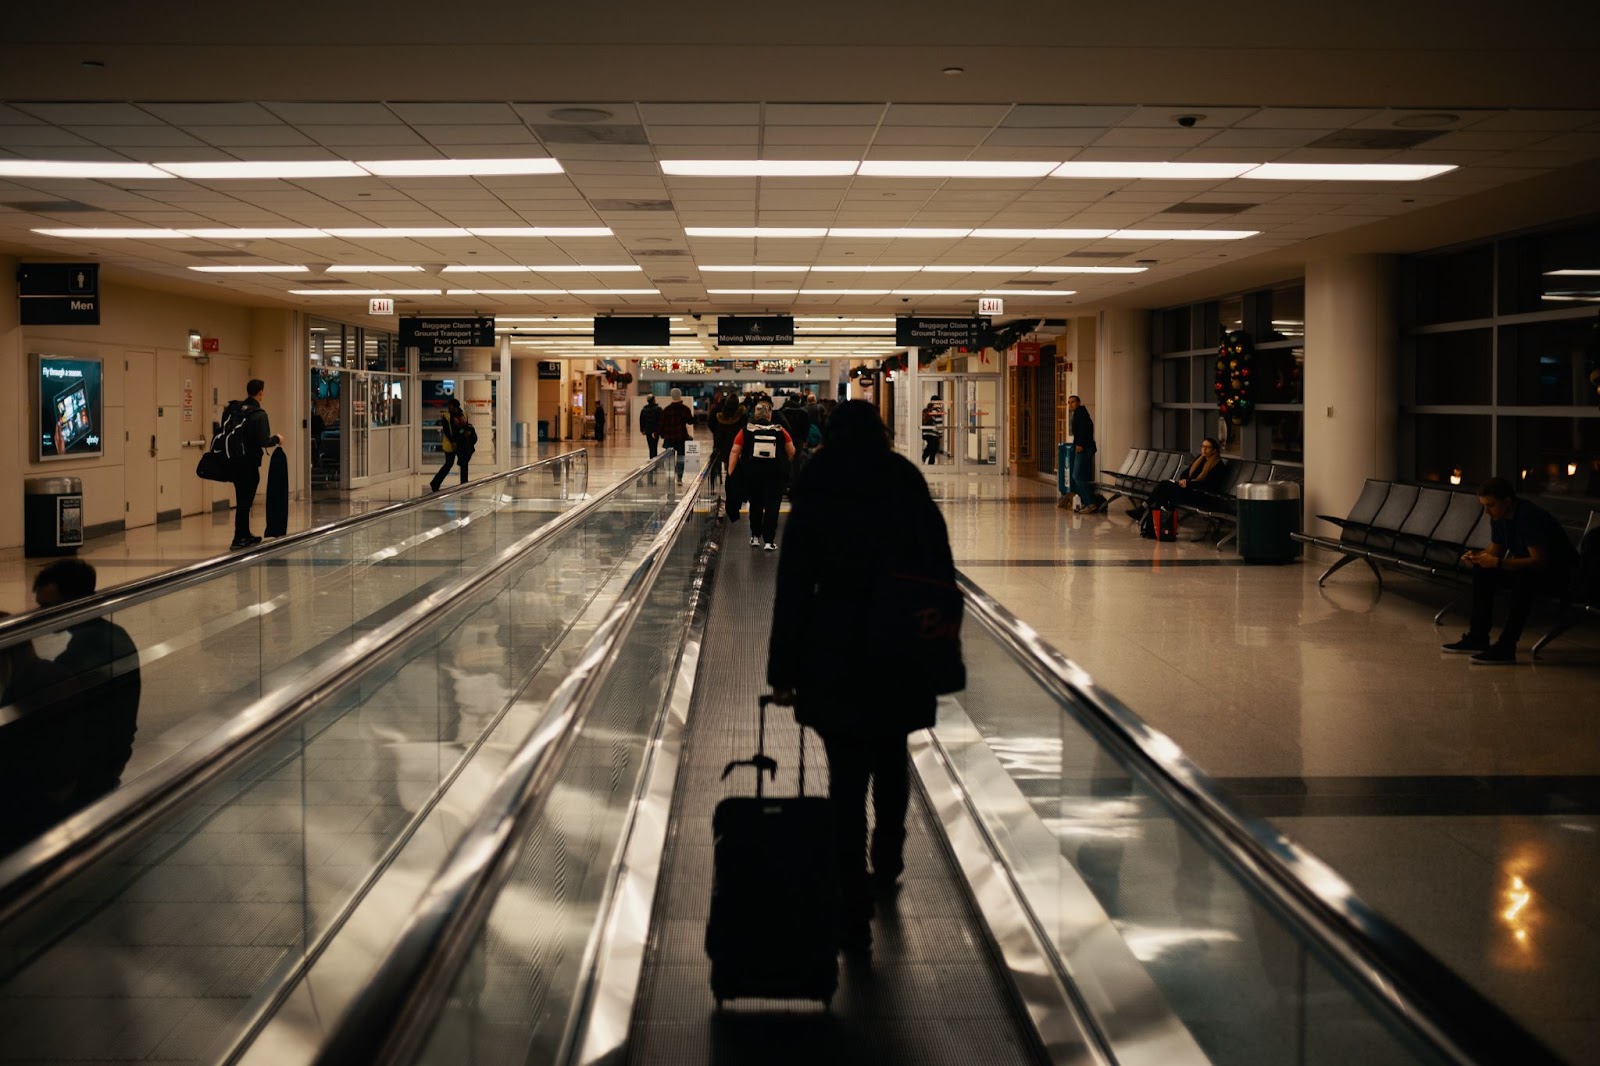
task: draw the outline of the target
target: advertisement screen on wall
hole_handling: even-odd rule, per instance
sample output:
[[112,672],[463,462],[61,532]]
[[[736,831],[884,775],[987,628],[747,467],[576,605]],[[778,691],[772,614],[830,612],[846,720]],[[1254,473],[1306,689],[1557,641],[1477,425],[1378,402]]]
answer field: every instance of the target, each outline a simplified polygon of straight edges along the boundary
[[37,457],[40,461],[97,456],[103,453],[102,367],[99,360],[70,358],[35,353],[32,360],[35,395]]

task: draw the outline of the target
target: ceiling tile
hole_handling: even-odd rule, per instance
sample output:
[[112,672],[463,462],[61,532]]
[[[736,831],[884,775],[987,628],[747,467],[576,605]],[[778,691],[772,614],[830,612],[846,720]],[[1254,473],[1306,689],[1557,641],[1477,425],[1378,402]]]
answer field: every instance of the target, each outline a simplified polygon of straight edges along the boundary
[[142,109],[173,125],[192,126],[279,125],[281,119],[257,103],[248,102],[230,103],[147,103],[141,105]]
[[432,144],[442,146],[454,146],[467,144],[534,145],[539,143],[533,133],[525,126],[519,123],[502,125],[419,125],[414,128]]
[[12,105],[25,113],[47,121],[64,125],[166,125],[162,119],[139,107],[126,103],[37,103],[25,102]]
[[563,121],[552,116],[551,112],[565,110],[602,111],[609,113],[609,117],[584,118],[581,124],[608,124],[637,125],[641,120],[635,104],[612,102],[588,103],[560,102],[515,102],[511,105],[516,114],[529,123],[534,125]]
[[569,171],[574,169],[567,161],[596,160],[633,161],[654,162],[654,150],[647,145],[617,144],[560,144],[551,154],[558,158]]
[[303,125],[341,126],[400,125],[403,121],[382,103],[265,102],[263,106],[286,122]]
[[[755,124],[742,125],[712,126],[652,126],[649,130],[649,136],[652,143],[659,145],[691,145],[695,144],[754,145],[758,143],[760,130]],[[678,158],[695,158],[675,153]]]
[[1130,106],[1027,105],[1016,105],[1009,112],[1001,124],[1008,128],[1051,127],[1107,127],[1116,125],[1137,109]]
[[177,128],[164,125],[149,126],[72,126],[70,131],[92,142],[112,147],[138,145],[143,146],[196,146],[202,143]]
[[883,121],[883,126],[973,126],[992,127],[1001,122],[1011,109],[1010,105],[996,105],[890,104]]
[[942,148],[955,147],[972,148],[984,140],[990,132],[990,127],[960,126],[935,127],[931,126],[906,126],[886,127],[879,129],[872,143],[873,147],[884,146],[925,146]]
[[[984,147],[1035,147],[1046,148],[1058,146],[1082,146],[1091,143],[1100,133],[1099,129],[1059,127],[1014,128],[1001,128],[993,131],[983,142]],[[1051,158],[1046,154],[1035,158]]]
[[416,125],[487,125],[519,123],[520,116],[507,104],[498,102],[478,103],[403,103],[389,102],[388,108],[403,121]]
[[1345,128],[1359,123],[1378,113],[1374,108],[1278,108],[1268,107],[1259,109],[1236,124],[1241,127],[1330,131]]
[[1107,131],[1093,143],[1095,148],[1144,147],[1192,147],[1208,140],[1216,134],[1212,130],[1199,128],[1184,128],[1173,125],[1169,127],[1118,127]]
[[1206,148],[1218,147],[1239,148],[1269,147],[1274,148],[1300,147],[1319,136],[1319,131],[1258,128],[1224,129],[1202,142]]
[[[798,125],[773,127],[770,123],[764,133],[763,142],[768,145],[835,145],[846,144],[864,147],[872,139],[874,128],[869,126],[844,127],[834,126],[806,126]],[[859,147],[853,150],[859,153]]]
[[[660,150],[658,154],[665,158],[700,159],[755,159],[760,154],[754,144],[697,144],[673,144],[669,150]],[[766,157],[775,158],[768,153]]]
[[1123,119],[1118,126],[1130,128],[1156,128],[1177,127],[1177,116],[1191,116],[1197,119],[1192,128],[1213,130],[1228,127],[1246,120],[1256,113],[1258,109],[1252,107],[1176,106],[1140,107]]
[[643,103],[638,106],[642,120],[653,127],[659,125],[755,125],[761,121],[761,109],[759,103],[659,104]]
[[21,148],[71,146],[88,146],[89,141],[67,130],[52,126],[38,125],[25,125],[23,126],[0,126],[0,146],[11,148]]
[[309,136],[320,143],[343,153],[350,146],[381,145],[388,146],[421,145],[426,143],[421,136],[404,126],[334,125],[303,124],[299,127]]
[[1505,151],[1519,149],[1546,139],[1550,135],[1544,131],[1506,130],[1487,130],[1481,127],[1470,130],[1448,132],[1427,143],[1427,149],[1434,151]]
[[886,109],[883,104],[768,104],[763,112],[766,126],[876,126],[882,118]]
[[235,158],[226,150],[197,144],[193,147],[156,145],[146,146],[121,146],[117,150],[123,159],[147,162],[198,162],[229,161]]
[[253,147],[314,145],[313,141],[298,129],[284,124],[270,125],[248,125],[188,126],[184,129],[194,137],[211,145],[227,147]]

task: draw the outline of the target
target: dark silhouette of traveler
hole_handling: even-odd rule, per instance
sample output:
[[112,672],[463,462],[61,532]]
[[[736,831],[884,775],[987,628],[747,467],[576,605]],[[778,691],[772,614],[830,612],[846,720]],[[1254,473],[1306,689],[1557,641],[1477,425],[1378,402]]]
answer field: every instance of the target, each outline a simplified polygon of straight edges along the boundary
[[776,535],[779,510],[784,492],[789,483],[790,465],[795,455],[795,445],[788,431],[773,421],[772,410],[768,403],[757,403],[751,422],[735,435],[730,448],[728,477],[748,500],[750,513],[750,546],[764,546],[765,551],[777,551]]
[[606,425],[607,413],[602,406],[593,414],[593,437],[597,444],[603,444],[606,436]]
[[[1226,463],[1221,457],[1219,444],[1215,438],[1207,437],[1202,440],[1200,455],[1174,479],[1160,483],[1152,490],[1147,507],[1156,508],[1167,506],[1202,505],[1207,502],[1208,496],[1223,484],[1227,467]],[[1137,507],[1131,512],[1134,517],[1142,517],[1145,507]]]
[[231,549],[241,549],[260,543],[261,539],[250,532],[250,511],[260,484],[260,466],[265,449],[274,446],[283,447],[283,436],[271,433],[269,418],[261,403],[266,383],[260,379],[251,379],[247,384],[247,398],[242,401],[231,401],[224,415],[224,425],[231,417],[242,416],[245,422],[244,436],[245,454],[232,464],[232,480],[236,495],[235,529]]
[[662,442],[667,448],[676,452],[675,467],[675,478],[681,482],[684,470],[686,442],[691,436],[693,414],[683,402],[681,390],[674,388],[669,391],[669,402],[663,410],[658,421],[658,431]]
[[659,424],[662,410],[653,394],[646,398],[645,406],[641,408],[638,418],[639,431],[645,436],[647,442],[649,457],[653,459],[657,456],[659,444]]
[[[93,618],[68,627],[69,643],[54,661],[67,675],[82,695],[83,705],[79,716],[77,787],[74,794],[75,806],[86,805],[116,788],[132,753],[141,696],[141,679],[138,649],[126,630],[107,618]],[[34,580],[34,596],[41,609],[85,598],[96,592],[97,575],[92,565],[80,559],[63,559],[43,568]]]
[[[954,570],[945,523],[916,465],[891,450],[886,430],[872,403],[850,400],[833,410],[824,443],[795,484],[780,557],[768,659],[768,680],[779,702],[793,703],[797,719],[820,733],[828,753],[841,885],[840,943],[855,950],[871,946],[872,886],[890,892],[902,870],[908,790],[907,734],[934,725],[937,682],[928,670],[904,657],[875,656],[875,595],[894,568],[915,552],[932,578],[953,583]],[[872,878],[867,873],[866,795],[870,781],[875,821],[871,844]]]
[[39,657],[31,641],[22,641],[0,649],[0,813],[0,855],[7,854],[44,832],[76,808],[75,798],[78,778],[77,713],[80,706],[77,688],[65,669],[52,661]]
[[[1473,665],[1515,665],[1516,646],[1536,598],[1542,595],[1557,595],[1570,588],[1576,573],[1578,554],[1561,525],[1549,512],[1526,500],[1518,498],[1509,480],[1491,477],[1478,491],[1479,502],[1491,523],[1491,543],[1482,550],[1467,551],[1462,557],[1463,564],[1471,568],[1473,580],[1469,630],[1457,641],[1441,645],[1444,652],[1472,655]],[[1495,594],[1502,589],[1509,591],[1510,599],[1506,621],[1498,641],[1490,642]]]
[[451,396],[446,410],[440,417],[441,447],[445,455],[444,464],[431,480],[431,491],[438,492],[453,466],[459,464],[459,484],[466,484],[469,479],[469,465],[475,450],[477,439],[476,432],[465,415],[460,400]]
[[934,464],[941,449],[941,436],[944,413],[942,403],[938,397],[933,397],[925,406],[921,415],[921,434],[923,442],[922,463],[928,465]]

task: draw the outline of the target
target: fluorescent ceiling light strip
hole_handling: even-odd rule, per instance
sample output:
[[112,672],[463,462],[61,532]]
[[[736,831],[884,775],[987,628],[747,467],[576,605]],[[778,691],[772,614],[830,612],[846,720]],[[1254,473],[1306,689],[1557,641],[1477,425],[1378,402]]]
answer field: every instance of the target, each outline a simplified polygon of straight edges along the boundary
[[1269,180],[1418,181],[1425,180],[1456,169],[1457,165],[1385,164],[1327,164],[1272,163],[1260,165],[1241,176],[1247,179]]
[[276,228],[221,228],[187,229],[181,231],[186,235],[197,239],[214,240],[245,239],[320,239],[327,235],[319,229],[296,227],[278,227]]
[[959,274],[972,273],[1008,274],[1012,275],[1032,273],[1084,274],[1128,274],[1145,272],[1148,268],[1144,267],[1068,266],[953,266],[936,265],[919,268],[925,272]]
[[565,295],[568,290],[551,288],[543,289],[474,289],[452,288],[447,290],[446,295],[455,296],[471,296],[475,295],[496,296],[522,295],[527,296],[546,296]]
[[1109,237],[1116,231],[1109,229],[1072,229],[990,228],[980,228],[971,231],[970,236],[982,239],[1076,239],[1084,240],[1103,239]]
[[587,289],[574,289],[566,290],[573,295],[654,295],[660,292],[655,288],[589,288]]
[[1059,165],[1053,161],[931,161],[909,160],[873,160],[861,162],[857,174],[866,177],[992,178],[1041,178],[1051,173]]
[[65,227],[61,228],[34,228],[31,232],[47,236],[89,240],[116,239],[183,239],[189,235],[181,231],[169,229],[145,228],[110,228]]
[[806,272],[813,268],[805,266],[749,265],[698,265],[697,269],[703,273],[745,273],[760,272],[785,273]]
[[465,265],[448,265],[443,267],[441,273],[523,273],[530,272],[532,268],[520,265],[487,265],[483,266]]
[[797,295],[801,290],[793,288],[759,288],[737,289],[713,289],[707,288],[707,293],[713,295]]
[[194,180],[276,179],[352,177],[369,177],[368,172],[356,163],[338,160],[314,160],[310,161],[237,161],[156,163],[158,167],[178,177]]
[[379,296],[388,294],[386,290],[372,289],[314,289],[310,290],[289,290],[290,295],[307,296]]
[[832,176],[847,176],[855,174],[860,161],[852,160],[662,160],[660,164],[662,172],[669,175],[723,177]]
[[1543,272],[1544,276],[1600,276],[1600,269],[1588,269],[1568,268]]
[[359,161],[356,165],[375,175],[384,176],[477,176],[558,174],[563,172],[562,164],[554,158],[470,159],[393,160]]
[[1019,289],[990,289],[983,290],[982,295],[993,296],[1023,296],[1038,297],[1071,296],[1076,294],[1076,290],[1041,290]]
[[1162,162],[1073,161],[1062,163],[1049,175],[1054,178],[1109,179],[1226,179],[1240,176],[1259,164],[1251,163]]
[[154,179],[169,179],[174,176],[151,164],[130,162],[89,162],[11,159],[0,159],[0,177],[9,178]]
[[833,324],[841,322],[870,323],[879,323],[896,321],[893,317],[860,317],[838,316],[803,316],[795,318],[796,323],[828,323]]
[[811,273],[910,273],[917,272],[923,268],[915,265],[905,266],[880,265],[872,266],[849,266],[830,265],[826,266],[815,266],[810,268]]
[[230,265],[226,266],[191,266],[186,269],[193,271],[211,273],[257,273],[268,274],[291,273],[304,273],[309,272],[309,268],[303,265],[295,266],[273,265]]
[[448,227],[359,227],[357,228],[330,228],[325,231],[329,236],[348,239],[383,238],[452,238],[473,236],[468,230],[462,228]]
[[828,229],[817,227],[693,227],[685,226],[685,234],[692,237],[731,238],[822,238],[828,235]]
[[391,289],[389,290],[384,290],[384,294],[397,296],[406,295],[442,295],[441,289]]
[[1111,239],[1148,240],[1235,240],[1248,238],[1258,235],[1259,231],[1247,230],[1162,230],[1125,229],[1116,231],[1110,235]]
[[841,288],[839,289],[809,289],[801,290],[801,295],[812,296],[876,296],[891,295],[897,290],[884,289]]
[[481,237],[604,237],[614,235],[610,227],[541,227],[475,227],[468,231],[471,235]]
[[383,273],[406,272],[423,272],[423,267],[415,265],[394,265],[334,265],[327,268],[326,273],[334,274],[343,273]]
[[837,238],[892,239],[955,239],[967,236],[972,231],[968,229],[944,228],[909,228],[841,227],[833,227],[828,230],[828,236]]

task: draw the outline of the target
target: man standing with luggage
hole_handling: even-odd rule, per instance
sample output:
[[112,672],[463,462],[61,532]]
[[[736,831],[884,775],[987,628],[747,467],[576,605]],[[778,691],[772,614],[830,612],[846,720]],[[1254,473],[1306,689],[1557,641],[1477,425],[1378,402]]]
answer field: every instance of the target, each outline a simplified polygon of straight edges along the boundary
[[692,413],[682,400],[681,390],[674,388],[669,391],[669,403],[661,412],[658,424],[660,439],[667,448],[676,452],[675,477],[681,482],[684,469],[685,442],[690,438]]
[[246,447],[244,453],[233,465],[232,480],[236,495],[235,529],[231,549],[247,548],[259,543],[262,538],[252,535],[250,529],[250,512],[260,485],[260,467],[265,449],[274,446],[283,447],[283,438],[271,432],[269,418],[261,403],[265,385],[262,379],[251,379],[247,384],[247,399],[231,403],[224,415],[225,426],[231,417],[242,417],[244,421],[243,435]]

